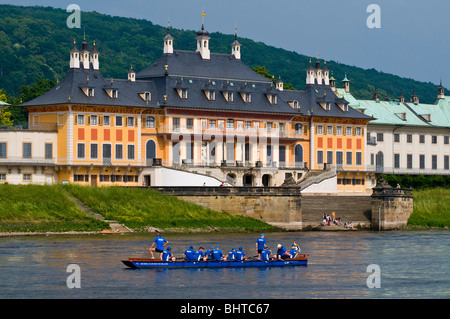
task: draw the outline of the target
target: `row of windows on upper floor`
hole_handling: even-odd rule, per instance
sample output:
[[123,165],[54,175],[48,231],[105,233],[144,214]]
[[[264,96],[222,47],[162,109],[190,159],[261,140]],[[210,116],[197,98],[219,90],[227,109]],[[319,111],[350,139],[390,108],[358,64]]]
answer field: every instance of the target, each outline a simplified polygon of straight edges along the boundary
[[[200,119],[202,129],[211,128],[225,129],[225,124],[227,129],[233,129],[258,130],[262,128],[267,131],[271,131],[276,128],[280,132],[286,131],[288,123],[279,122],[271,122],[249,121],[229,119],[225,120],[207,119]],[[364,128],[359,126],[324,125],[316,125],[316,135],[361,136],[364,134]],[[110,115],[93,115],[75,114],[75,125],[99,125],[108,126],[113,125]],[[137,117],[133,116],[114,116],[114,125],[118,127],[126,126],[131,127],[137,126]],[[296,134],[307,134],[308,130],[308,126],[301,123],[294,123],[294,130]],[[156,128],[156,121],[154,116],[145,116],[145,128]],[[180,118],[173,117],[172,120],[172,128],[176,130],[180,129]],[[194,129],[194,118],[186,118],[186,129]]]
[[[25,159],[30,159],[33,157],[32,152],[32,143],[30,142],[23,142],[22,145],[22,158]],[[52,159],[53,157],[53,144],[51,143],[44,143],[44,158],[47,159]],[[8,157],[8,143],[6,142],[0,142],[0,159],[7,159]]]
[[[371,166],[384,167],[384,156],[382,152],[378,152],[377,154],[371,153],[370,157]],[[419,154],[418,157],[419,169],[423,170],[426,169],[426,154]],[[406,154],[406,169],[414,169],[413,162],[413,154]],[[431,170],[438,170],[438,155],[431,154]],[[401,154],[395,153],[394,156],[394,169],[401,169]],[[450,155],[445,155],[442,157],[443,161],[443,170],[450,170]]]
[[[374,142],[378,141],[379,142],[383,142],[384,140],[384,133],[376,133],[376,140],[373,139]],[[419,143],[424,144],[426,143],[426,136],[428,136],[429,135],[420,134],[418,135],[419,139]],[[416,134],[406,134],[406,142],[409,143],[413,143],[413,136]],[[400,143],[401,135],[400,133],[394,133],[394,142],[396,143]],[[437,135],[431,135],[431,143],[434,144],[438,144],[438,140],[439,136]],[[444,136],[443,137],[443,143],[447,145],[450,143],[450,136],[446,135]],[[370,133],[368,133],[368,140],[371,140],[372,138]]]
[[[257,131],[261,129],[269,132],[273,130],[277,130],[280,132],[285,132],[288,128],[289,123],[279,122],[273,122],[269,121],[265,122],[257,121],[249,121],[230,119],[225,120],[207,119],[200,119],[202,129],[225,129],[225,123],[226,125],[226,129],[230,129],[245,130],[250,131],[252,130]],[[308,134],[308,124],[296,123],[294,125],[294,132],[297,134]],[[177,130],[181,128],[180,122],[180,118],[172,117],[172,129]],[[194,129],[194,118],[186,118],[186,129]],[[153,127],[150,125],[154,125],[154,117],[147,117],[147,127]]]
[[316,132],[314,132],[318,135],[326,135],[347,136],[362,136],[364,133],[364,128],[359,126],[353,126],[347,125],[348,126],[337,125],[316,125]]

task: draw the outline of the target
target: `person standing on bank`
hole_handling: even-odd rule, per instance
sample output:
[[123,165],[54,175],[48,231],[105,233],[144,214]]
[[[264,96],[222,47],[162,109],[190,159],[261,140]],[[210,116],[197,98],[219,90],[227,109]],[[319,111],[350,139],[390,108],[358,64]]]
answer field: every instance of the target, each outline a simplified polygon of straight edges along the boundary
[[264,248],[265,244],[266,246],[266,241],[264,237],[264,234],[261,234],[261,237],[257,239],[256,244],[256,251],[258,255],[258,259],[261,260],[261,253]]
[[[158,234],[157,232],[157,236],[154,240],[150,248],[149,247],[149,251],[151,254],[152,258],[154,258],[154,256],[153,252],[159,252],[160,254],[160,259],[162,259],[162,257],[164,250],[164,246],[168,244],[169,243],[168,240],[164,239],[159,232]],[[156,247],[154,247],[155,245],[156,243]]]

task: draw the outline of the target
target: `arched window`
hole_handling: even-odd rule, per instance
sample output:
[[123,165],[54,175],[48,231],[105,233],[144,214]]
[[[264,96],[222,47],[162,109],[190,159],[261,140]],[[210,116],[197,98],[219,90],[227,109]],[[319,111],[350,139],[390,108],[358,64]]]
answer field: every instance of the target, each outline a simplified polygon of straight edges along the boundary
[[379,173],[383,172],[384,168],[384,156],[382,152],[380,150],[376,155],[376,172]]
[[147,162],[152,159],[156,158],[156,145],[154,141],[152,140],[148,140],[146,144],[146,158]]
[[301,163],[303,163],[303,148],[301,144],[297,144],[295,147],[294,151],[295,157],[295,165],[297,166]]

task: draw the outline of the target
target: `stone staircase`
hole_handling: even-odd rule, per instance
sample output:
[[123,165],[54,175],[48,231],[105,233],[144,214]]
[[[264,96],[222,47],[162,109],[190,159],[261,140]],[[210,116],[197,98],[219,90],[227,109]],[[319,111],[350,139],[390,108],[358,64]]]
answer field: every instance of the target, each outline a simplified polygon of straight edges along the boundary
[[[324,212],[330,216],[334,210],[336,218],[340,218],[343,224],[346,222],[352,222],[353,226],[357,228],[370,228],[371,220],[372,201],[370,196],[350,195],[302,195],[302,221],[303,229],[308,228],[314,228],[321,227]],[[322,226],[330,230],[335,230],[330,226]],[[334,228],[340,229],[344,230],[344,226],[337,226]]]

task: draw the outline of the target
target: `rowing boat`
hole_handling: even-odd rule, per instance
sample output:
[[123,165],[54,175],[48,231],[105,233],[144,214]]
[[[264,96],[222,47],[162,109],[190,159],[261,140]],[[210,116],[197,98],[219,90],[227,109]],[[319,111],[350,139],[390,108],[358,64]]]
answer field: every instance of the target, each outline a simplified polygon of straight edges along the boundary
[[249,267],[269,267],[292,266],[306,266],[308,258],[304,255],[294,258],[282,260],[274,260],[264,261],[258,260],[234,261],[188,261],[184,260],[168,261],[164,261],[160,259],[140,258],[131,258],[122,261],[127,267],[135,269],[138,268],[210,268]]

